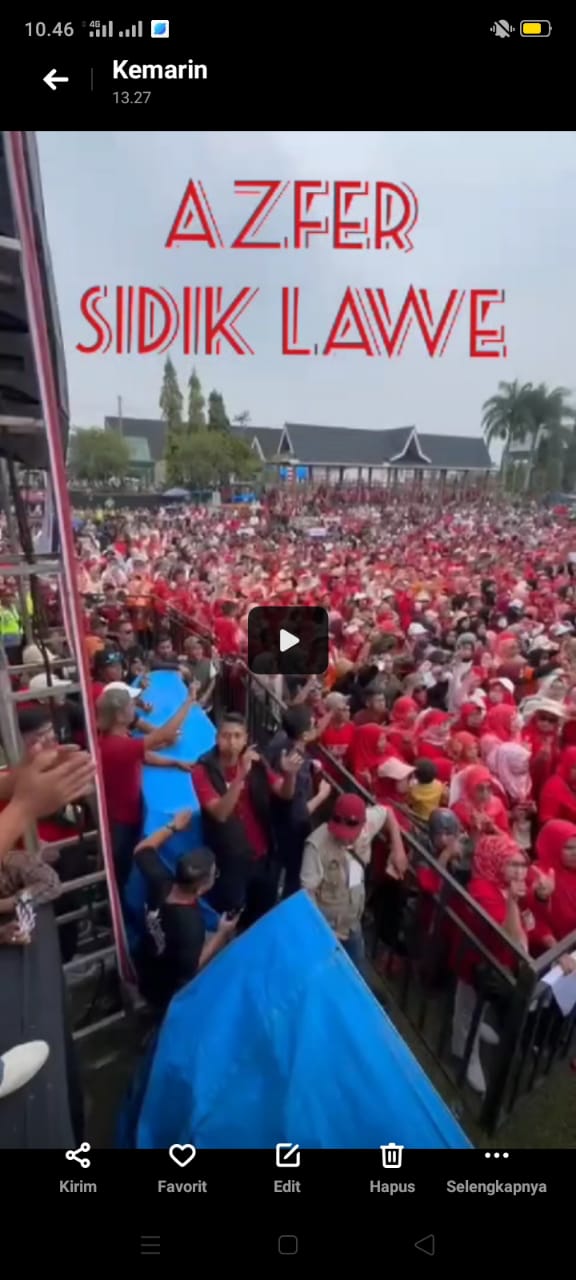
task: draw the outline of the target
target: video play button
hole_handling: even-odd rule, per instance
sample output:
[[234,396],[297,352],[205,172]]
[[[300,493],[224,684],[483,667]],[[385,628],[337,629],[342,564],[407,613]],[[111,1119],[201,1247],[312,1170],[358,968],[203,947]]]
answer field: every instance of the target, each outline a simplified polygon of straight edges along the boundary
[[286,629],[280,629],[279,644],[280,652],[283,653],[291,649],[300,643],[300,638],[285,630]]
[[248,614],[248,666],[254,676],[280,675],[290,677],[306,678],[313,675],[323,675],[327,669],[329,649],[329,622],[327,610],[321,606],[254,606]]

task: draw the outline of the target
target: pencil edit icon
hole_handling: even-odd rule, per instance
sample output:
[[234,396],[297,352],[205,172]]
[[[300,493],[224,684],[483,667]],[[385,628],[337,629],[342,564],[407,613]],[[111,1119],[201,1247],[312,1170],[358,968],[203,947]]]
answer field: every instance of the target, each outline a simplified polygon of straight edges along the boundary
[[381,1146],[382,1160],[383,1167],[397,1169],[401,1168],[404,1148],[403,1146],[392,1142]]

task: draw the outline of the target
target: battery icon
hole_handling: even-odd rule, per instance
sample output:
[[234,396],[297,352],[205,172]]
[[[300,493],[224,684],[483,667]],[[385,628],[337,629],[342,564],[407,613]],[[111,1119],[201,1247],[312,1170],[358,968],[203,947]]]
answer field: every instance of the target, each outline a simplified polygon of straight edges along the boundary
[[520,35],[523,37],[548,37],[551,33],[551,23],[548,21],[538,21],[526,20],[521,22],[520,27]]

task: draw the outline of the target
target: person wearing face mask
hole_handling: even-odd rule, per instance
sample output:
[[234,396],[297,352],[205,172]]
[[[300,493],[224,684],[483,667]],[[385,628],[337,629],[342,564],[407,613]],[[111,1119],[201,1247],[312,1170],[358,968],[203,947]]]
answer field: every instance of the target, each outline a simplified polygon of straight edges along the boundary
[[337,797],[330,821],[318,827],[305,843],[300,885],[307,890],[353,962],[361,967],[364,957],[364,944],[361,925],[365,902],[365,871],[371,860],[372,842],[379,833],[386,832],[390,841],[390,864],[396,879],[403,879],[407,870],[408,862],[399,827],[391,811],[379,805],[367,807],[363,799],[357,795],[348,794]]

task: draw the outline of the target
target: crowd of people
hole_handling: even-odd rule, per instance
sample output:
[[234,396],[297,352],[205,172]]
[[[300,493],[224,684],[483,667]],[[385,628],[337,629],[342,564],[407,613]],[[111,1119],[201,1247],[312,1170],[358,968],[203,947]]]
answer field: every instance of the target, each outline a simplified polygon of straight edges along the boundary
[[[538,957],[576,934],[576,530],[568,515],[487,496],[416,505],[412,494],[345,488],[300,489],[295,485],[268,492],[258,504],[125,513],[78,512],[75,521],[78,572],[117,882],[123,895],[136,865],[146,884],[148,929],[137,961],[141,988],[158,1010],[234,936],[299,888],[307,890],[353,961],[363,968],[366,886],[377,908],[381,940],[401,954],[402,916],[410,884],[417,884],[422,899],[435,897],[441,870],[448,871],[500,930],[489,945],[499,963],[512,969],[521,955]],[[284,678],[264,669],[245,684],[249,612],[260,605],[326,607],[330,626],[329,664],[324,676]],[[173,743],[193,704],[216,720],[216,745],[200,757],[177,765],[190,775],[190,810],[174,813],[167,827],[142,839],[142,766],[171,767],[160,749]],[[457,954],[446,938],[447,961],[455,986],[451,1050],[457,1058],[467,1056],[466,1079],[479,1095],[487,1090],[482,1046],[498,1043],[498,1023],[488,1003],[471,1048],[469,1035],[478,994],[475,953]],[[55,654],[44,653],[27,684],[31,697],[22,714],[42,719],[42,689],[48,680],[60,680],[64,735],[83,746],[83,723]],[[151,726],[153,671],[177,669],[187,687],[185,699],[163,726]],[[172,833],[187,830],[199,805],[204,835],[169,874],[160,852]],[[252,743],[239,687],[266,704],[267,740]],[[576,970],[569,945],[559,959],[565,974]],[[418,844],[429,850],[426,865],[418,862]],[[46,610],[54,607],[46,585]]]

